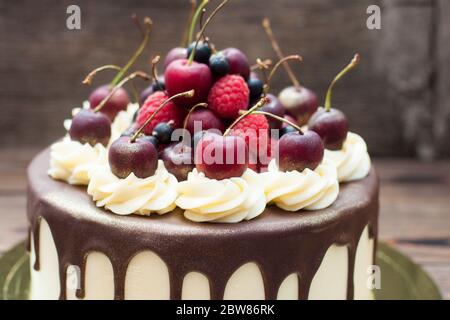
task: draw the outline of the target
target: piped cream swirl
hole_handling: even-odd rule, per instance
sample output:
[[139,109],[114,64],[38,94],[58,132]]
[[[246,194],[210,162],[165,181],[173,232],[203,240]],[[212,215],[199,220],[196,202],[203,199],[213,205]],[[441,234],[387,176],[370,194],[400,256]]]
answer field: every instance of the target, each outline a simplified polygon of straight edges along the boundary
[[93,147],[88,144],[82,144],[77,141],[73,141],[66,137],[64,139],[52,145],[50,155],[50,167],[47,173],[54,179],[67,181],[68,183],[78,185],[87,185],[89,182],[90,176],[96,168],[107,162],[107,153],[105,147],[99,143]]
[[108,165],[103,166],[95,171],[92,175],[87,190],[88,194],[92,196],[98,207],[103,207],[119,215],[139,214],[140,215],[150,215],[151,213],[164,214],[175,209],[175,201],[178,195],[177,190],[177,179],[171,174],[167,170],[161,160],[159,160],[157,169],[154,175],[147,178],[138,178],[132,172],[126,179],[121,179],[115,176],[111,171]]
[[367,146],[363,138],[356,134],[351,132],[349,132],[345,141],[342,149],[337,151],[325,150],[325,157],[329,158],[334,163],[337,168],[338,178],[340,182],[345,182],[357,180],[365,178],[369,173],[371,165],[371,161],[367,150]]
[[176,202],[179,207],[185,210],[184,215],[187,219],[197,222],[214,222],[235,223],[244,220],[250,220],[260,215],[264,210],[266,205],[266,201],[260,175],[249,169],[240,177],[218,180],[208,178],[202,173],[194,169],[188,176],[188,180],[178,183],[178,190],[180,195]]
[[284,172],[279,170],[274,159],[270,163],[267,172],[261,174],[265,187],[265,193],[268,203],[273,203],[277,206],[287,211],[310,210],[316,210],[323,209],[331,205],[337,198],[339,191],[336,168],[330,160],[324,159],[322,163],[314,170],[306,169],[301,172],[295,171]]

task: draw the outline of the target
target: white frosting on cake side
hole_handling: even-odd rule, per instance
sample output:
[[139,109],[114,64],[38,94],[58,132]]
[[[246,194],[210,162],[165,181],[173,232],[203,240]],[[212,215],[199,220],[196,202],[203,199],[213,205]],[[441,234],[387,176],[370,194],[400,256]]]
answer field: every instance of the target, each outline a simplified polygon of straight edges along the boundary
[[331,151],[333,150],[325,150],[325,157],[329,158],[337,167],[338,178],[340,182],[345,182],[363,179],[370,173],[371,162],[364,139],[355,133],[349,132],[341,150]]
[[271,161],[267,172],[261,174],[264,182],[267,201],[274,204],[287,211],[310,210],[316,210],[323,209],[331,205],[337,198],[339,191],[339,184],[337,178],[336,166],[329,160],[325,158],[321,164],[314,170],[306,169],[301,172],[295,171],[284,172],[279,170],[274,159]]
[[100,144],[98,144],[93,147],[88,144],[82,144],[77,141],[73,141],[66,137],[61,141],[55,143],[51,146],[49,175],[54,179],[67,181],[68,183],[78,185],[87,185],[89,182],[90,176],[95,169],[107,162],[107,152],[104,146]]
[[190,220],[198,222],[220,222],[233,223],[254,218],[261,214],[264,210],[266,205],[266,200],[262,183],[261,176],[248,168],[241,177],[218,180],[208,178],[202,173],[194,169],[188,176],[188,180],[178,183],[178,190],[180,195],[176,202],[177,206],[185,210],[184,216]]
[[89,183],[87,193],[92,196],[98,207],[103,207],[119,215],[127,215],[131,214],[148,215],[152,213],[164,214],[175,209],[175,201],[178,195],[177,190],[177,180],[174,175],[170,174],[165,167],[161,159],[159,160],[157,169],[154,175],[147,178],[138,178],[132,172],[126,179],[120,179],[111,172],[109,165],[98,167],[92,175]]

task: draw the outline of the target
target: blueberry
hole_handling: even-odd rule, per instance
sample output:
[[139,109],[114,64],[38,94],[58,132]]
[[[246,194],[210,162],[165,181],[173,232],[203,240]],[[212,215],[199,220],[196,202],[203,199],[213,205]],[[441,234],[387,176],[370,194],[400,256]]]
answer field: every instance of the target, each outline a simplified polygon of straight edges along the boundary
[[260,79],[254,78],[250,78],[247,82],[248,87],[250,92],[250,101],[254,101],[259,99],[261,96],[264,90],[264,84]]
[[166,144],[171,142],[171,140],[172,134],[174,130],[169,124],[165,122],[161,122],[156,125],[153,130],[153,136],[157,139],[159,143]]
[[209,60],[209,65],[212,72],[215,76],[222,76],[226,75],[229,71],[230,69],[230,65],[227,58],[222,53],[218,53],[212,55]]
[[292,132],[297,132],[299,131],[295,128],[289,125],[287,126],[285,126],[280,129],[279,133],[280,137],[281,137],[286,134]]
[[[195,61],[200,63],[207,64],[208,64],[212,52],[207,42],[200,41],[197,46],[194,58]],[[188,50],[188,57],[189,57],[195,45],[195,41],[189,45]]]
[[138,139],[143,139],[150,142],[151,143],[155,146],[156,149],[158,146],[158,139],[156,137],[152,136],[149,136],[145,135],[143,136],[142,136]]

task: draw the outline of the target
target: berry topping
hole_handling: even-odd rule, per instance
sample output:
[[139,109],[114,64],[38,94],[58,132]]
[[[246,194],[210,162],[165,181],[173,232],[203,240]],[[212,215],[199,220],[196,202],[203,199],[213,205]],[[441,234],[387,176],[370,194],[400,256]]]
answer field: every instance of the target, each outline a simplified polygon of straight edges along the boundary
[[332,91],[336,83],[340,79],[349,71],[358,65],[360,58],[359,54],[356,54],[350,63],[334,78],[329,87],[326,96],[324,108],[320,108],[311,118],[308,124],[309,129],[318,133],[323,140],[326,148],[332,150],[337,150],[341,149],[346,139],[348,131],[348,122],[346,116],[339,110],[331,108]]
[[[156,125],[161,122],[167,122],[172,121],[172,128],[179,128],[182,126],[184,117],[186,113],[185,109],[179,107],[172,102],[169,102],[162,110],[155,115],[153,119],[145,128],[143,132],[147,135],[151,135]],[[157,91],[148,97],[143,106],[139,110],[138,116],[136,121],[138,126],[142,126],[148,118],[149,116],[153,114],[162,103],[169,98],[165,92],[161,91]]]
[[[208,43],[204,41],[199,41],[197,45],[197,46],[194,57],[194,61],[205,64],[208,64],[212,51]],[[192,42],[189,46],[187,50],[187,55],[190,56],[196,44],[196,42]]]
[[157,168],[158,155],[155,147],[151,142],[144,138],[138,137],[136,140],[132,141],[132,137],[121,137],[113,142],[109,151],[109,163],[112,173],[118,177],[123,179],[127,177],[132,173],[137,177],[142,178],[146,178],[153,175]]
[[192,171],[195,166],[193,158],[193,149],[181,142],[171,144],[164,149],[161,154],[161,158],[163,161],[166,169],[176,177],[178,181],[182,181],[187,179],[188,173]]
[[[104,105],[101,110],[101,112],[108,116],[112,121],[120,110],[126,110],[126,109],[130,101],[129,95],[125,89],[119,88],[108,100]],[[90,108],[94,109],[111,93],[111,89],[110,85],[103,85],[94,90],[90,95],[88,99],[90,104]]]
[[212,72],[215,77],[221,77],[227,74],[230,70],[230,65],[226,57],[221,53],[216,53],[211,56],[209,60],[209,65]]
[[187,53],[187,49],[182,47],[176,47],[172,49],[167,53],[167,54],[164,61],[164,67],[166,70],[172,61],[183,59],[187,59],[188,55]]
[[223,54],[227,59],[230,65],[229,74],[236,74],[241,75],[244,79],[248,79],[250,74],[250,67],[247,56],[243,52],[238,49],[234,48],[227,48],[222,51]]
[[247,168],[248,158],[248,150],[245,141],[241,137],[235,136],[223,136],[213,133],[206,132],[198,143],[195,150],[195,162],[197,170],[204,173],[206,177],[219,180],[235,177],[239,177],[244,173]]
[[212,111],[208,109],[199,109],[194,111],[187,116],[185,120],[186,124],[185,128],[189,131],[192,137],[196,132],[203,130],[216,129],[221,132],[225,131],[225,127],[221,119]]
[[159,122],[154,128],[152,134],[157,140],[159,142],[163,144],[167,144],[171,142],[172,134],[174,130],[172,126],[168,123],[164,122]]
[[291,171],[296,170],[300,172],[307,168],[313,170],[322,162],[324,153],[324,146],[322,140],[318,134],[313,131],[308,130],[303,135],[300,131],[287,133],[281,137],[278,143],[278,149],[279,155],[276,159],[278,166],[281,171]]
[[239,115],[239,110],[244,110],[248,108],[249,100],[249,90],[244,78],[238,75],[227,75],[216,82],[210,90],[208,98],[208,107],[223,118],[230,119],[236,119]]
[[94,146],[98,143],[102,144],[105,146],[107,145],[110,139],[111,135],[111,121],[105,114],[91,110],[82,109],[73,117],[71,125],[69,130],[69,134],[72,140],[77,141],[83,144],[88,143],[92,146]]

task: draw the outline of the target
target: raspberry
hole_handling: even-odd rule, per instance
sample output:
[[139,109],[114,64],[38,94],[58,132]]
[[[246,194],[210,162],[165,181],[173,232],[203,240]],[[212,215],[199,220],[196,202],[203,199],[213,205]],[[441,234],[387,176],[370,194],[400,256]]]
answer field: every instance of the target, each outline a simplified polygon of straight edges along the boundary
[[249,149],[250,163],[251,165],[255,164],[257,168],[261,164],[267,164],[267,159],[270,155],[270,151],[271,145],[269,135],[269,124],[265,115],[251,114],[245,117],[234,126],[231,134],[242,137],[245,141]]
[[[143,132],[147,135],[151,135],[154,127],[161,122],[166,122],[173,121],[172,127],[175,129],[182,126],[185,114],[185,110],[179,107],[172,102],[170,102],[162,108],[154,117],[150,123],[144,128]],[[149,96],[148,97],[139,111],[136,120],[138,127],[141,127],[145,122],[165,100],[169,98],[165,92],[161,91],[157,91]]]
[[221,117],[227,119],[236,119],[239,115],[239,110],[244,110],[248,108],[249,100],[249,90],[244,78],[238,75],[227,75],[216,82],[210,90],[208,98],[208,106]]

